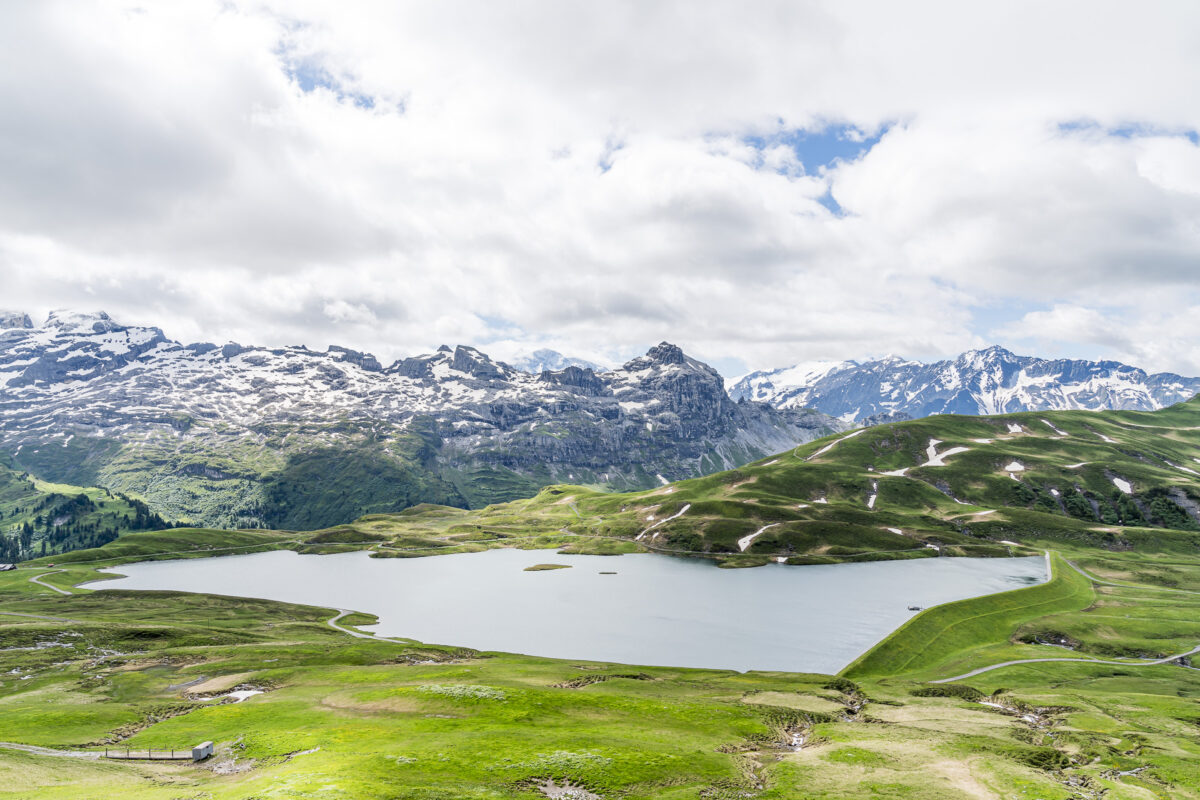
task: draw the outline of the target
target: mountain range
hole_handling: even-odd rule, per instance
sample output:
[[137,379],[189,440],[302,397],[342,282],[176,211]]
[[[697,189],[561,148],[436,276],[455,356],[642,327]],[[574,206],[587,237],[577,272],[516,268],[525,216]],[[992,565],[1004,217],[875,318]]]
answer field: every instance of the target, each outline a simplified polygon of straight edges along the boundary
[[733,467],[847,427],[819,412],[730,400],[719,373],[666,342],[607,373],[572,365],[531,374],[464,345],[383,365],[372,355],[336,346],[320,353],[302,346],[277,348],[173,342],[159,328],[122,325],[104,313],[55,312],[39,327],[24,313],[0,314],[0,450],[11,454],[14,468],[46,480],[109,489],[142,499],[165,518],[213,526],[312,529],[426,502],[470,508],[532,494],[543,485],[565,481],[610,489],[637,489]]
[[811,362],[774,370],[757,371],[726,382],[732,398],[764,402],[781,409],[810,407],[853,424],[872,420],[916,418],[939,414],[994,414],[1049,410],[1154,410],[1187,400],[1200,393],[1200,379],[1165,373],[1152,374],[1115,361],[1051,360],[1017,355],[999,346],[969,351],[953,359],[926,363],[890,356],[876,361]]

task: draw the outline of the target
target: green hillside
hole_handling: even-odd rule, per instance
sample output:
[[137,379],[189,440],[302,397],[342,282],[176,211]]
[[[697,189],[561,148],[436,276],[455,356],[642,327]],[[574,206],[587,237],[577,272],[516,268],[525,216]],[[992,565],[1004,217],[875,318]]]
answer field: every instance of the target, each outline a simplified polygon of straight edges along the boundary
[[1200,400],[1156,412],[1045,412],[986,417],[940,416],[870,428],[823,439],[741,468],[642,492],[606,495],[580,486],[550,486],[533,498],[468,511],[422,506],[398,515],[374,515],[338,529],[347,542],[355,533],[391,538],[381,555],[423,548],[476,547],[535,537],[573,537],[579,547],[632,547],[720,558],[732,567],[782,558],[793,564],[944,555],[1008,555],[1014,543],[1038,546],[1069,542],[1119,550],[1150,542],[1163,548],[1190,551],[1200,545]]
[[85,548],[102,546],[126,532],[168,528],[170,524],[138,499],[100,488],[89,488],[45,482],[15,469],[10,458],[0,456],[0,562],[12,562]]

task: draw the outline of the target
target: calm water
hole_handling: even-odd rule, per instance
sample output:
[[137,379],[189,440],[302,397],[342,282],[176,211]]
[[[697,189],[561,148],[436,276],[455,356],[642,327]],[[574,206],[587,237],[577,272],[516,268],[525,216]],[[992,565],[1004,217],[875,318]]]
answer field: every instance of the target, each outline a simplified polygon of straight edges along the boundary
[[[173,590],[253,597],[378,614],[377,634],[438,643],[561,658],[655,665],[835,673],[914,614],[908,605],[926,606],[1035,584],[1047,579],[1044,558],[984,559],[944,558],[822,566],[769,566],[751,569],[720,569],[706,561],[647,554],[610,557],[501,549],[413,559],[371,559],[366,552],[304,556],[287,551],[215,558],[138,563],[104,571],[128,576],[91,585],[98,589]],[[571,564],[571,569],[524,573],[524,568],[537,563]]]

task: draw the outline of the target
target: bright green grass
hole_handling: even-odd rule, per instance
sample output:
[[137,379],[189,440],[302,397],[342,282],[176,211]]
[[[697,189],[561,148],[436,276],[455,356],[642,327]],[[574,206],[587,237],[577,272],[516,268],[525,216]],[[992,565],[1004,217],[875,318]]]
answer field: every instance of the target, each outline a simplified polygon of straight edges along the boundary
[[[1014,710],[1009,714],[957,697],[913,696],[927,681],[1018,658],[1160,656],[1192,648],[1200,635],[1200,532],[1164,528],[1150,516],[1135,525],[1071,518],[1052,498],[1078,490],[1127,513],[1132,501],[1114,497],[1110,474],[1127,478],[1145,509],[1171,489],[1195,493],[1196,478],[1172,466],[1200,456],[1200,406],[1192,402],[1156,414],[1067,412],[983,418],[940,417],[871,429],[816,455],[831,439],[747,467],[645,492],[606,495],[582,486],[552,486],[530,499],[469,511],[425,505],[397,514],[376,514],[316,535],[188,530],[126,536],[104,549],[55,560],[66,572],[47,579],[64,588],[96,576],[94,566],[148,558],[188,557],[282,547],[319,551],[366,547],[383,557],[413,557],[499,546],[616,553],[648,549],[719,558],[725,566],[752,566],[783,555],[792,563],[935,555],[928,542],[945,554],[1020,555],[1054,548],[1054,578],[1049,584],[933,608],[912,620],[844,672],[854,680],[776,673],[737,673],[562,661],[348,637],[326,626],[332,610],[175,593],[81,592],[69,598],[27,583],[33,569],[0,574],[0,610],[63,618],[59,621],[0,615],[0,741],[79,747],[117,738],[133,747],[182,747],[208,737],[247,771],[221,776],[193,767],[64,763],[0,750],[0,797],[260,798],[534,798],[533,779],[570,780],[608,797],[918,798],[1011,797],[1200,798],[1200,672],[1170,665],[1047,663],[1008,666],[964,681]],[[209,706],[169,687],[201,676],[271,689],[243,703]],[[972,448],[941,467],[920,468],[929,437]],[[773,523],[745,554],[731,552],[738,537]],[[799,728],[811,744],[795,754],[776,747]],[[1117,586],[1098,585],[1066,566],[1064,557]],[[1077,652],[1035,643],[1047,636],[1068,637]],[[1013,459],[1025,465],[1019,484],[1003,468]],[[1045,725],[1022,721],[1026,709],[1035,711]],[[32,648],[57,636],[66,647]],[[842,710],[867,698],[858,715]],[[1071,434],[1060,439],[1042,419]],[[879,473],[908,467],[904,477]]]
[[974,654],[982,647],[1007,640],[1020,625],[1062,611],[1075,611],[1086,607],[1095,600],[1091,582],[1065,564],[1060,556],[1054,555],[1051,560],[1053,577],[1049,582],[1033,587],[947,604],[926,610],[910,620],[887,639],[847,667],[842,674],[853,679],[906,675],[933,676],[934,670],[966,654]]
[[[900,674],[856,675],[857,686],[820,676],[607,665],[356,639],[327,627],[332,610],[252,600],[161,592],[85,592],[67,598],[27,584],[33,569],[0,574],[0,602],[4,610],[60,617],[67,622],[1,615],[0,685],[0,740],[59,747],[95,747],[112,738],[131,748],[179,748],[207,738],[217,742],[218,761],[246,768],[225,777],[195,766],[85,763],[0,751],[0,797],[126,798],[535,798],[532,779],[570,780],[608,798],[762,797],[767,798],[954,798],[989,795],[1067,799],[1077,796],[1067,781],[1088,781],[1110,790],[1107,798],[1140,798],[1139,780],[1181,798],[1200,798],[1192,761],[1200,752],[1200,673],[1169,667],[1046,664],[1008,668],[968,681],[984,693],[1004,689],[1004,702],[1064,708],[1051,714],[1053,738],[1010,715],[960,699],[911,695],[921,684]],[[1145,634],[1200,637],[1198,596],[1137,588],[1101,587],[1092,598],[1090,583],[1056,559],[1054,583],[935,609],[919,618],[953,614],[949,632],[933,635],[943,659],[920,659],[920,679],[982,653],[1063,654],[1061,650],[1012,643],[1028,630],[1063,630],[1078,638],[1084,653],[1113,641],[1136,644]],[[270,689],[242,704],[216,705],[189,699],[176,686],[202,677]],[[1081,550],[1069,554],[1113,573],[1137,572],[1139,554]],[[1166,579],[1200,569],[1200,561],[1164,552],[1148,555]],[[55,576],[64,587],[96,576],[92,564],[121,560],[103,551]],[[893,645],[904,670],[917,670],[906,643],[914,638],[910,625],[870,655],[881,660]],[[169,546],[230,546],[247,539],[194,530]],[[168,550],[155,536],[132,536],[125,558]],[[1056,591],[1071,600],[1034,614],[1029,598]],[[777,748],[793,730],[803,730],[811,744],[797,754]],[[1146,776],[1113,779],[1104,771],[1149,765]],[[998,617],[968,613],[998,598],[1006,605]],[[857,717],[841,709],[865,696],[869,701]],[[371,618],[358,614],[343,621],[367,625]],[[49,640],[66,646],[26,650]]]
[[100,549],[82,550],[32,562],[33,566],[50,561],[57,565],[92,563],[112,561],[175,559],[237,553],[248,553],[266,549],[278,549],[298,540],[297,534],[271,531],[223,531],[189,528],[182,528],[164,531],[128,534]]
[[[52,554],[97,544],[104,539],[97,538],[115,530],[119,534],[132,530],[138,518],[134,497],[127,499],[105,489],[47,482],[19,471],[7,456],[0,455],[0,534],[15,542],[26,525],[32,527],[32,554]],[[0,547],[0,560],[5,560],[4,552]]]

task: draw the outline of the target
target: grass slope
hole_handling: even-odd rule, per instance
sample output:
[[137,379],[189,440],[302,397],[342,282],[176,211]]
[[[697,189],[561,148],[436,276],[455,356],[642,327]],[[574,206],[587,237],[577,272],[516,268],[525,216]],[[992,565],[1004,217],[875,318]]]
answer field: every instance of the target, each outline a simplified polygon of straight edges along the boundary
[[580,486],[551,486],[531,498],[459,513],[424,505],[397,515],[373,515],[337,529],[391,540],[379,553],[398,554],[552,541],[573,542],[577,548],[628,546],[661,552],[710,556],[733,566],[750,566],[781,558],[793,564],[956,555],[993,556],[1012,554],[1012,542],[1035,547],[1081,544],[1117,550],[1144,545],[1189,553],[1200,545],[1200,401],[1193,401],[1158,412],[1046,412],[987,417],[937,417],[876,427],[824,439],[738,469],[641,492],[608,494]]
[[979,658],[983,649],[998,642],[1005,642],[1023,625],[1058,612],[1078,611],[1089,606],[1095,599],[1092,583],[1066,564],[1062,556],[1056,555],[1051,560],[1053,579],[1038,586],[951,603],[926,610],[910,620],[888,638],[847,667],[841,674],[854,680],[895,676],[934,677],[945,676],[947,667],[966,656]]
[[12,461],[0,455],[0,562],[11,562],[38,556],[52,555],[82,548],[100,546],[126,532],[164,527],[167,523],[139,500],[100,488],[49,483],[14,469]]

